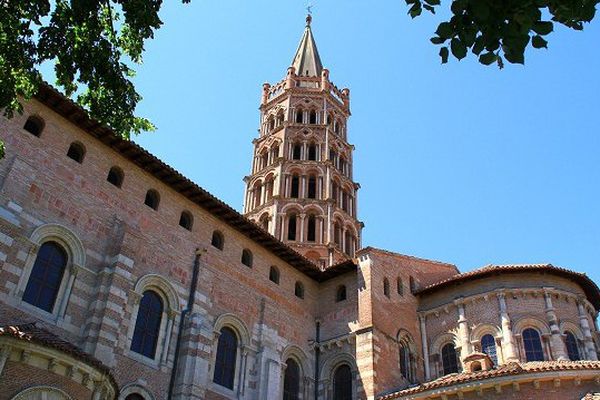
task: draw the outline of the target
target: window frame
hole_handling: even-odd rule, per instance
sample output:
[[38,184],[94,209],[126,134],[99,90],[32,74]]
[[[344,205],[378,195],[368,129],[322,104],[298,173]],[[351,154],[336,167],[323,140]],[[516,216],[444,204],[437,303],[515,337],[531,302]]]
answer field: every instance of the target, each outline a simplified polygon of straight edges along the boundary
[[[225,242],[224,235],[221,231],[217,230],[214,230],[212,234],[211,241],[211,246],[221,251],[223,251]],[[216,244],[215,242],[215,238],[217,238],[218,242]]]
[[249,268],[253,268],[253,255],[252,251],[246,248],[245,247],[242,251],[241,259],[240,262],[244,265]]
[[[78,141],[75,141],[70,144],[68,149],[66,155],[68,158],[80,164],[82,164],[85,158],[87,151],[86,152],[86,147],[82,143]],[[74,156],[70,154],[73,148],[75,152],[76,151],[80,153],[76,154],[81,158],[79,159],[74,157]]]
[[[455,344],[451,342],[448,342],[441,346],[440,351],[440,355],[442,371],[442,376],[460,372],[460,364],[458,358],[458,354],[456,350]],[[444,350],[452,348],[452,354],[449,354]],[[450,361],[450,365],[446,365],[446,361]]]
[[[77,274],[85,268],[86,260],[85,248],[76,234],[61,224],[45,224],[36,228],[29,238],[30,249],[25,260],[23,269],[16,287],[12,292],[12,296],[8,298],[8,303],[27,312],[34,314],[44,320],[62,326],[65,321],[67,307],[71,299],[71,294]],[[45,242],[56,242],[65,250],[68,258],[52,311],[48,312],[24,301],[23,296],[40,248]]]
[[[538,330],[533,327],[527,327],[521,332],[525,361],[527,362],[542,361],[546,361],[546,356],[543,343],[542,336],[539,330]],[[539,348],[528,348],[527,344],[535,345],[539,344]],[[526,337],[526,332],[528,333],[531,332],[536,335],[529,338]],[[532,340],[537,338],[540,341],[535,343]]]

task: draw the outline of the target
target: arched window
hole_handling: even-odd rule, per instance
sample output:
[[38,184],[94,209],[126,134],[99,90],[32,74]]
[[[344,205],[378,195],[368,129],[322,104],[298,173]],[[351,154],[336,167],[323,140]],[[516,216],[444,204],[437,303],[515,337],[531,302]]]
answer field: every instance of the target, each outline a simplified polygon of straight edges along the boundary
[[336,369],[334,373],[333,384],[333,400],[352,400],[352,373],[350,367],[345,364],[340,366]]
[[241,263],[249,267],[252,267],[253,263],[253,256],[251,251],[247,249],[242,250]]
[[275,144],[271,150],[272,155],[272,159],[275,160],[279,157],[279,146]]
[[415,293],[417,289],[416,283],[414,278],[412,276],[409,278],[409,282],[411,293]]
[[317,159],[317,146],[314,144],[310,144],[308,147],[308,160],[316,161]]
[[276,122],[276,126],[278,127],[282,125],[284,121],[284,111],[282,110],[280,110],[277,115]]
[[85,156],[86,151],[84,145],[79,142],[73,142],[70,146],[67,153],[67,157],[71,158],[72,159],[81,164],[82,163]]
[[215,365],[214,376],[213,380],[215,383],[230,389],[234,388],[235,371],[236,367],[237,357],[238,339],[234,331],[227,327],[225,327],[220,330],[218,341]]
[[280,280],[280,273],[277,267],[273,266],[270,267],[269,276],[269,280],[277,284],[279,284]]
[[307,241],[310,242],[315,242],[316,240],[316,219],[315,215],[310,215],[308,216],[307,225]]
[[481,339],[481,344],[482,352],[488,355],[492,361],[494,365],[498,365],[497,351],[495,338],[490,334],[485,334]]
[[309,116],[309,123],[312,124],[316,124],[317,122],[317,112],[315,110],[311,110]]
[[290,358],[286,362],[286,366],[284,380],[284,389],[283,400],[299,400],[300,392],[300,369],[298,363],[294,360]]
[[163,303],[159,295],[153,291],[149,290],[143,293],[139,306],[134,332],[131,345],[131,350],[152,359],[154,358],[157,346],[163,310]]
[[338,120],[336,120],[334,126],[334,132],[337,134],[339,134],[340,130],[340,121]]
[[45,126],[45,123],[43,119],[37,116],[30,116],[27,120],[24,126],[24,129],[35,136],[38,137],[40,136]]
[[341,245],[341,239],[342,231],[340,223],[337,220],[334,224],[334,243],[339,246]]
[[291,190],[290,197],[294,198],[298,198],[299,196],[299,185],[300,179],[298,175],[294,175],[293,177],[292,175],[291,186]]
[[193,223],[193,217],[191,213],[187,211],[182,211],[181,215],[180,216],[179,225],[184,228],[190,231],[191,231]]
[[129,395],[124,399],[127,400],[145,400],[143,396],[139,394],[135,393]]
[[304,298],[304,286],[301,282],[297,281],[295,284],[295,296],[302,299]]
[[220,250],[223,250],[224,246],[224,237],[222,233],[218,231],[214,231],[212,235],[211,244],[214,247]]
[[273,130],[275,126],[275,120],[273,116],[270,116],[268,120],[268,127],[269,131]]
[[24,301],[50,313],[53,311],[56,300],[64,274],[68,259],[67,253],[61,246],[54,242],[46,242],[40,247],[25,289],[23,296]]
[[160,197],[157,191],[153,189],[151,189],[147,191],[145,198],[144,204],[151,208],[155,210],[157,210],[159,205],[160,199]]
[[315,199],[316,198],[317,190],[317,180],[315,176],[310,176],[308,180],[308,184],[307,197],[311,199]]
[[109,171],[107,178],[107,181],[115,186],[120,188],[121,187],[123,182],[124,176],[123,172],[119,167],[113,166]]
[[301,158],[301,153],[302,145],[297,143],[293,145],[292,150],[292,159],[295,160],[300,160]]
[[262,186],[260,181],[254,185],[253,194],[254,192],[254,202],[253,207],[257,207],[261,205],[262,195]]
[[336,295],[336,302],[338,302],[343,301],[347,299],[347,292],[346,287],[345,285],[341,285],[337,288]]
[[458,368],[457,353],[453,343],[449,343],[444,345],[442,349],[442,362],[444,376],[452,373],[456,373],[460,370]]
[[333,126],[334,120],[334,118],[333,113],[329,113],[327,117],[327,123],[329,126]]
[[385,296],[389,298],[390,296],[390,287],[388,278],[384,278],[383,283],[383,291]]
[[405,341],[401,341],[399,345],[399,357],[400,371],[403,377],[409,382],[413,382],[412,371],[412,359],[410,350],[409,345]]
[[260,226],[266,231],[268,231],[269,227],[269,215],[267,214],[263,214],[260,219],[259,222]]
[[399,276],[397,279],[397,291],[398,295],[403,296],[404,294],[404,288],[402,279]]
[[135,393],[129,395],[124,399],[127,400],[145,400],[145,399],[142,395]]
[[288,232],[287,239],[291,241],[295,241],[296,239],[297,223],[297,219],[296,215],[290,215],[290,216],[288,220]]
[[538,331],[532,328],[527,328],[522,333],[523,343],[525,350],[526,359],[528,362],[535,361],[544,361],[544,354],[540,335]]
[[303,121],[303,110],[300,108],[296,110],[296,114],[295,121],[297,123],[302,123]]
[[337,182],[333,181],[335,182],[332,182],[332,199],[334,200],[334,204],[338,205],[339,203],[339,191]]
[[264,168],[268,166],[268,152],[265,150],[261,155],[261,168]]
[[572,361],[577,361],[581,360],[580,354],[577,342],[577,339],[573,333],[569,331],[565,331],[565,342],[569,358]]

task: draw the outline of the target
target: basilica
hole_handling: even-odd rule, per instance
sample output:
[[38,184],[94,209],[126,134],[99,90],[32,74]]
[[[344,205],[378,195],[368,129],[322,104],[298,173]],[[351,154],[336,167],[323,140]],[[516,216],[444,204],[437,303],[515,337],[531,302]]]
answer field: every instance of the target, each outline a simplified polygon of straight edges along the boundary
[[252,138],[253,161],[246,176],[243,213],[234,209],[138,145],[121,137],[51,86],[43,83],[34,98],[24,104],[24,113],[11,119],[0,117],[0,138],[6,143],[7,155],[0,162],[0,400],[136,400],[239,399],[248,400],[519,399],[569,400],[600,399],[600,335],[597,329],[600,289],[587,275],[549,264],[487,265],[463,274],[452,264],[392,252],[363,243],[358,200],[359,185],[353,178],[353,149],[347,123],[351,113],[350,89],[336,87],[320,60],[309,14],[297,51],[280,81],[261,86],[259,136]]

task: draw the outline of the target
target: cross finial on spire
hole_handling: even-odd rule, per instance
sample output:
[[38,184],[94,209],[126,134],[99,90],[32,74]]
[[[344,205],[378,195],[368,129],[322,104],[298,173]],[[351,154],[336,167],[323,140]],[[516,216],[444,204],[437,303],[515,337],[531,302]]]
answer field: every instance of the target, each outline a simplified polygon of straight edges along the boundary
[[307,14],[306,20],[307,26],[310,26],[312,19],[312,9],[313,5],[311,2],[307,2],[307,8],[306,6]]

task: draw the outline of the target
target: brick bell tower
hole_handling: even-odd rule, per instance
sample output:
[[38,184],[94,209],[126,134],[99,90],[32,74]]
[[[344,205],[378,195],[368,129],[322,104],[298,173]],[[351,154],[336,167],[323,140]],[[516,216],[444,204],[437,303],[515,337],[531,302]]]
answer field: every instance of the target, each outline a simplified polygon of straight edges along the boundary
[[312,16],[307,15],[305,29],[296,53],[284,79],[273,85],[265,82],[260,109],[260,120],[259,137],[253,140],[254,150],[252,174],[244,178],[246,184],[244,212],[246,216],[311,260],[324,268],[351,257],[361,246],[361,232],[363,225],[357,218],[357,192],[360,186],[353,179],[353,146],[347,141],[347,121],[350,115],[350,93],[348,88],[340,90],[329,80],[329,71],[323,67],[311,29]]

